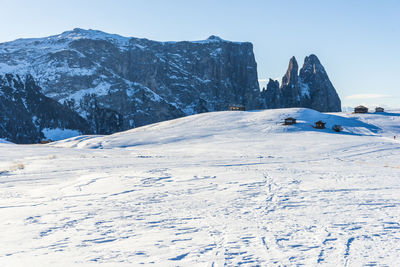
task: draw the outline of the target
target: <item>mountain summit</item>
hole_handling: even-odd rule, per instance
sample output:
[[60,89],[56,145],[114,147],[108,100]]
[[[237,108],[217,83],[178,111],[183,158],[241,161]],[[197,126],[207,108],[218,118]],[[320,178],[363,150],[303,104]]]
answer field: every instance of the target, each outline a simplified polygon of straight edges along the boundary
[[277,108],[302,107],[311,108],[323,112],[336,112],[341,111],[341,101],[326,72],[316,55],[311,54],[305,58],[303,66],[298,74],[298,65],[294,56],[290,60],[288,70],[282,79],[282,83],[279,87],[279,82],[270,79],[266,89],[262,93],[262,97],[265,104],[266,108]]

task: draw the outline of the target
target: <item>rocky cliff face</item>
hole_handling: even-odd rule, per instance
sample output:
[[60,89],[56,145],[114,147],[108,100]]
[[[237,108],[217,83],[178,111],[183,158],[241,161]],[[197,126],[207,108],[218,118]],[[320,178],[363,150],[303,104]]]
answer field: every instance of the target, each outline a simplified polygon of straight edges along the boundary
[[249,109],[261,108],[261,104],[256,65],[251,43],[238,43],[226,41],[214,36],[204,41],[185,42],[159,42],[135,38],[128,38],[91,30],[76,29],[55,36],[35,39],[22,39],[7,43],[0,44],[0,73],[9,72],[25,75],[31,74],[42,88],[44,94],[76,111],[89,122],[93,133],[106,134],[152,123],[207,111],[226,110],[230,104],[243,104]]
[[277,108],[300,107],[304,107],[314,109],[323,112],[336,112],[341,111],[341,101],[324,68],[318,59],[315,55],[306,56],[303,66],[298,74],[298,65],[296,59],[292,57],[289,63],[289,67],[285,75],[282,79],[282,84],[279,86],[279,82],[270,79],[266,89],[261,92],[263,102],[266,108]]
[[27,76],[22,78],[17,75],[8,74],[4,75],[0,75],[0,136],[9,140],[15,143],[35,143],[46,138],[46,132],[56,129],[60,131],[67,130],[72,130],[79,134],[90,132],[90,125],[76,113],[65,106],[52,99],[45,96],[41,93],[39,88],[34,81],[32,76]]

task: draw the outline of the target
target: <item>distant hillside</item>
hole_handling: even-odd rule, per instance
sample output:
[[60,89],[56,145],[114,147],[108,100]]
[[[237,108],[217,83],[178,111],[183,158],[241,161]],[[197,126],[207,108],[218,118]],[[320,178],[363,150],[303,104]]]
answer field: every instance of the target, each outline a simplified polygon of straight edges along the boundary
[[[169,144],[178,144],[182,142],[201,142],[206,143],[221,139],[226,139],[229,135],[233,140],[240,139],[250,139],[256,136],[268,136],[289,133],[295,134],[307,132],[313,132],[337,135],[368,136],[388,136],[393,137],[393,133],[400,134],[400,129],[395,130],[393,120],[400,120],[400,116],[386,116],[371,114],[371,117],[361,118],[352,114],[327,114],[304,108],[289,108],[247,112],[213,112],[195,115],[145,126],[107,136],[81,136],[53,143],[53,146],[85,148],[122,148],[156,144],[162,145]],[[297,119],[297,124],[289,126],[281,125],[286,117],[293,117]],[[326,129],[321,130],[313,128],[315,122],[320,120],[326,122]],[[342,125],[343,129],[339,134],[331,129],[336,124]]]

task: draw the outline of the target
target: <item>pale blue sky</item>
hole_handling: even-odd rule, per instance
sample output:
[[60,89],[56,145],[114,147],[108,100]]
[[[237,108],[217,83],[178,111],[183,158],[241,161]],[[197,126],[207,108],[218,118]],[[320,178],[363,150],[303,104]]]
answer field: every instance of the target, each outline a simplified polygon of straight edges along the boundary
[[253,43],[257,62],[259,79],[282,77],[287,68],[289,58],[294,55],[301,66],[306,55],[313,53],[317,55],[325,67],[345,106],[352,106],[358,104],[400,106],[400,0],[349,0],[345,1],[303,0],[284,1],[248,0],[204,0],[200,1],[178,0],[142,0],[79,0],[59,1],[51,0],[0,0],[1,5],[0,14],[0,42],[12,40],[23,37],[38,37],[56,34],[78,27],[88,29],[96,29],[126,36],[143,37],[155,40],[195,40],[204,39],[211,35],[217,35],[227,40],[242,41],[249,41]]

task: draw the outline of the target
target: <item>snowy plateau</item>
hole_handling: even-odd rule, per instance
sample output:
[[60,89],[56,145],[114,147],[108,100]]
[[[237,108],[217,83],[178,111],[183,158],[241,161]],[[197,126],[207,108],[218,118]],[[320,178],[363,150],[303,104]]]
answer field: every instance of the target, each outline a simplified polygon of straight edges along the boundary
[[[263,266],[399,266],[400,250],[400,141],[393,136],[400,138],[400,111],[372,114],[324,113],[302,108],[292,108],[245,112],[209,112],[149,125],[110,135],[80,136],[43,145],[16,145],[0,140],[0,266]],[[327,128],[319,131],[311,126],[318,120],[325,120]],[[283,127],[285,117],[295,117],[298,124]],[[344,131],[338,133],[330,130],[334,124],[342,125]]]

